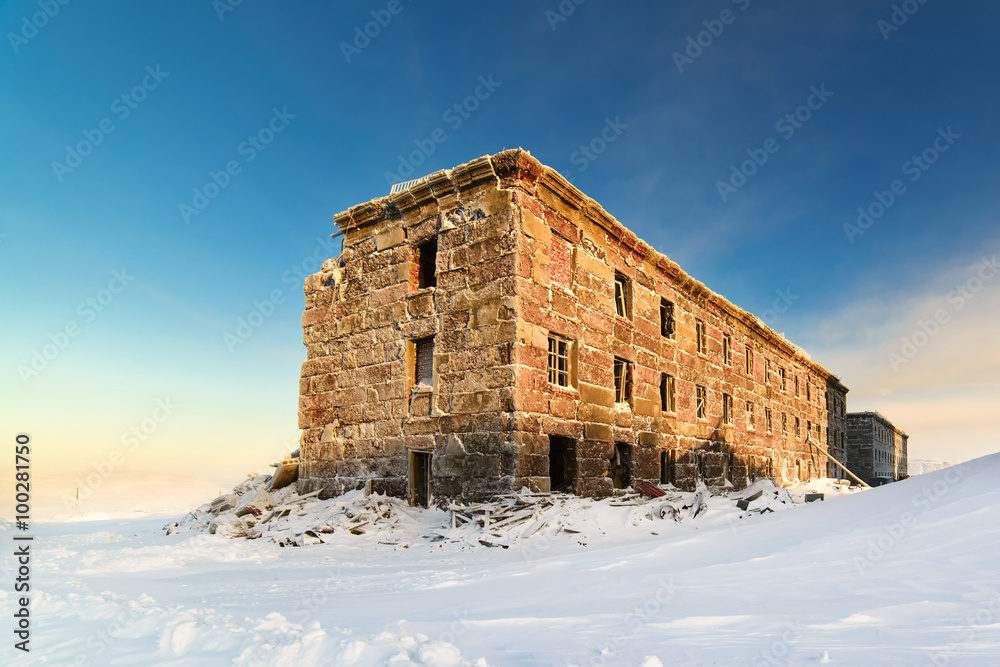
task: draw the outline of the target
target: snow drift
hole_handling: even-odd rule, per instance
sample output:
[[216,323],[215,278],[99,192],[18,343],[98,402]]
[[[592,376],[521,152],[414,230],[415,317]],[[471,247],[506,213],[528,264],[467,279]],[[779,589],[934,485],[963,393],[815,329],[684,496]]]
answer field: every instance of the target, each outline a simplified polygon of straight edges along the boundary
[[32,612],[35,626],[30,660],[4,651],[5,664],[308,665],[811,665],[994,665],[1000,646],[1000,454],[878,488],[809,504],[783,505],[786,510],[744,515],[730,498],[707,498],[708,511],[695,520],[679,522],[634,516],[638,507],[596,507],[571,532],[515,541],[506,549],[419,538],[432,513],[401,533],[414,539],[387,545],[379,533],[333,532],[329,543],[290,549],[266,540],[235,539],[199,532],[161,533],[162,519],[40,525]]

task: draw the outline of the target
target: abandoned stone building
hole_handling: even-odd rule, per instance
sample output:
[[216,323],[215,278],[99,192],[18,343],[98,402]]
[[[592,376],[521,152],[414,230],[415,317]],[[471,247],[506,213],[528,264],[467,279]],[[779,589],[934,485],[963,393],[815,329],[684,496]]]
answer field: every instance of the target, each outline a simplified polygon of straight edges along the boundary
[[908,435],[876,411],[847,413],[847,457],[849,469],[861,478],[873,486],[891,481],[897,481],[908,476],[907,469],[907,461]]
[[739,488],[762,476],[782,483],[839,473],[826,452],[842,461],[846,451],[846,387],[832,374],[753,315],[705,287],[639,238],[555,171],[521,150],[510,150],[431,175],[385,197],[361,204],[335,216],[345,249],[305,282],[304,340],[308,351],[300,379],[301,485],[331,495],[358,488],[409,498],[415,505],[455,498],[479,499],[525,487],[601,496],[639,481]]

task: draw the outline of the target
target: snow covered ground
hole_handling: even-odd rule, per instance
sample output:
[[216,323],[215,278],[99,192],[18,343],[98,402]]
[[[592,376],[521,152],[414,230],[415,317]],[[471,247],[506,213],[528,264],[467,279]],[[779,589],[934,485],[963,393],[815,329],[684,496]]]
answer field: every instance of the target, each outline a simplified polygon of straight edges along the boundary
[[[329,543],[298,547],[191,532],[164,535],[167,517],[35,525],[31,655],[12,650],[9,633],[0,660],[4,665],[596,665],[1000,665],[1000,453],[879,488],[763,514],[740,512],[731,498],[710,497],[705,514],[679,523],[646,516],[635,508],[598,505],[569,532],[540,533],[503,549],[421,539],[420,532],[445,514],[415,512],[409,540],[383,545],[377,533],[354,535],[339,530]],[[13,593],[6,586],[0,594],[5,610],[13,607]],[[3,559],[6,581],[12,580],[10,556]]]

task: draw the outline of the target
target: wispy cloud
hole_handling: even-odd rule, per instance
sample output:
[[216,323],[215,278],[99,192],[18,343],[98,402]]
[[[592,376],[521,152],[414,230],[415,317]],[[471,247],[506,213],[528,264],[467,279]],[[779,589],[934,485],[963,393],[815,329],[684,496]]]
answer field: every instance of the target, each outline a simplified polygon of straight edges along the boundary
[[920,454],[962,460],[1000,449],[1000,433],[988,426],[995,417],[1000,400],[1000,352],[996,334],[1000,327],[1000,268],[997,264],[1000,243],[985,244],[978,254],[947,261],[938,267],[925,267],[936,278],[909,293],[869,295],[818,321],[809,348],[824,365],[838,373],[850,388],[850,410],[874,408],[884,412],[910,434]]

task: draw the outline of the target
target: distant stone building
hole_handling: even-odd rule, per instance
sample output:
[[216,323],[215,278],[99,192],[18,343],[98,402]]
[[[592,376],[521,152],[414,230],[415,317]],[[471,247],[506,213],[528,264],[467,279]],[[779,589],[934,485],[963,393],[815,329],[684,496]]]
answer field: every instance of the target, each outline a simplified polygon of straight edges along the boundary
[[847,466],[858,476],[873,486],[890,481],[897,481],[908,476],[907,467],[908,436],[877,411],[847,413]]
[[741,488],[758,477],[785,483],[838,473],[825,452],[844,456],[846,386],[756,317],[705,287],[640,239],[557,173],[520,150],[511,150],[430,175],[389,196],[356,206],[334,218],[344,236],[344,252],[306,280],[303,325],[308,356],[300,378],[301,488],[322,488],[326,496],[361,487],[410,499],[415,505],[453,498],[479,499],[525,487],[600,496],[642,480],[693,489],[698,485]]

